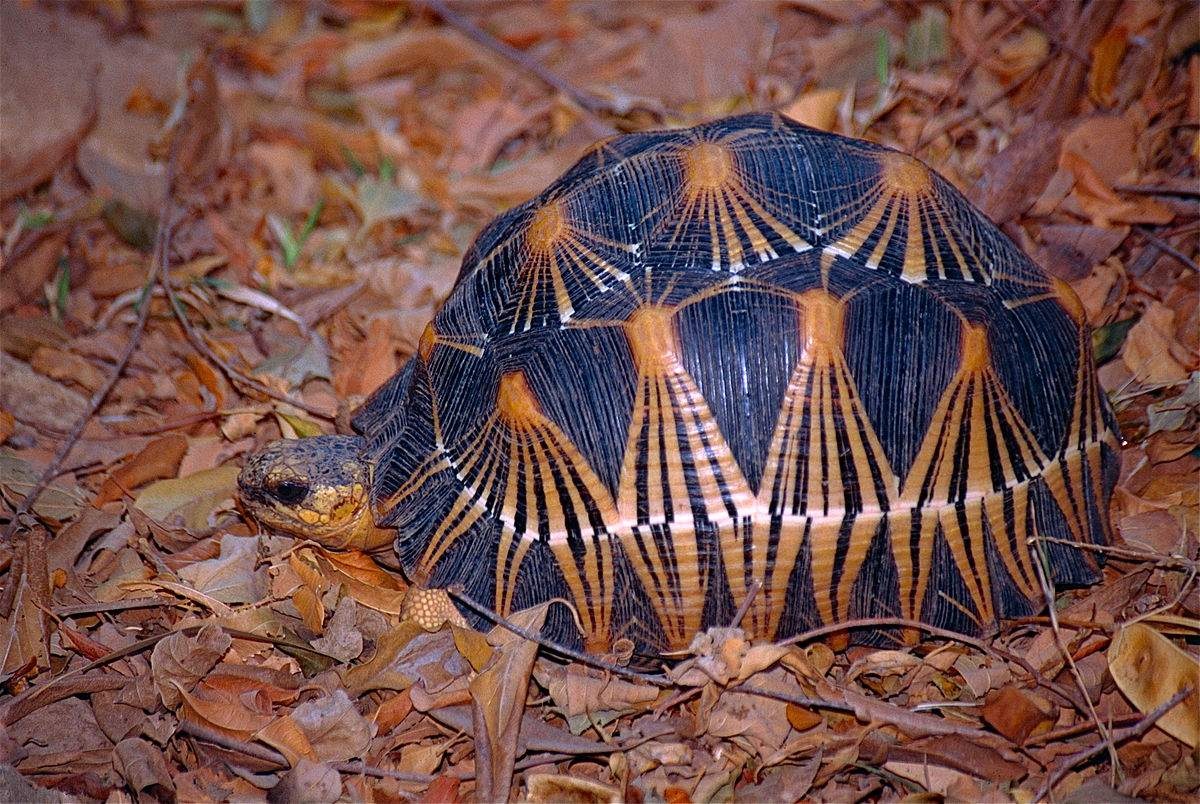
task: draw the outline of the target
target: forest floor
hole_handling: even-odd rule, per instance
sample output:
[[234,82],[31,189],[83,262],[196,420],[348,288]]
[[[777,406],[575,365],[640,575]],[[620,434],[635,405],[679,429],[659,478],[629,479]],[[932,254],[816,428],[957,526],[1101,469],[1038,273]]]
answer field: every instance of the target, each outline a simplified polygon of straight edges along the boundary
[[[364,0],[38,3],[0,1],[3,145],[0,149],[0,574],[0,800],[236,801],[663,800],[1193,800],[1200,787],[1196,696],[1197,670],[1200,287],[1200,6],[1163,0],[804,0],[732,3],[371,3]],[[486,220],[539,192],[597,139],[614,133],[686,125],[730,113],[772,109],[815,127],[874,140],[916,154],[959,187],[1050,273],[1072,284],[1094,328],[1101,377],[1126,439],[1102,584],[1052,591],[1052,614],[1010,622],[987,641],[933,634],[917,645],[845,647],[839,638],[749,646],[734,632],[715,633],[662,675],[627,677],[548,659],[510,631],[422,630],[399,616],[405,581],[369,558],[262,532],[237,509],[233,484],[243,457],[272,438],[331,432],[415,351],[423,326],[450,289],[464,251]]]

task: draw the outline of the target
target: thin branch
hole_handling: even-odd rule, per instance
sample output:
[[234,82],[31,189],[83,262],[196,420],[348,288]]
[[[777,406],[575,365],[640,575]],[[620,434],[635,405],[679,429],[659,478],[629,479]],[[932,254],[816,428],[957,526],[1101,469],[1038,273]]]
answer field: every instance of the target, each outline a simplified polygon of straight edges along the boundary
[[541,634],[519,626],[489,609],[468,596],[460,590],[454,588],[446,590],[450,596],[489,621],[523,638],[536,643],[552,652],[586,665],[623,677],[665,688],[672,688],[675,683],[662,676],[640,672],[608,662],[583,652],[556,643],[548,639]]
[[1147,228],[1143,226],[1138,226],[1134,229],[1155,247],[1162,252],[1172,257],[1185,266],[1196,272],[1200,273],[1200,266],[1197,265],[1196,261],[1177,249],[1164,239],[1157,236]]
[[555,90],[567,96],[584,111],[587,124],[596,136],[605,137],[617,133],[615,128],[603,120],[600,113],[613,111],[611,107],[599,98],[577,87],[527,54],[496,38],[469,19],[450,8],[443,0],[421,0],[423,5],[446,23],[478,44],[502,57]]
[[[0,534],[0,542],[10,541],[23,516],[29,513],[33,505],[58,473],[61,466],[82,436],[84,430],[117,383],[137,348],[148,323],[154,278],[165,269],[172,232],[175,203],[173,195],[168,191],[160,216],[150,268],[141,298],[138,316],[124,349],[101,387],[97,389],[33,487],[17,507],[10,521]],[[175,170],[175,158],[173,154],[166,167],[167,187],[172,186]]]
[[1081,693],[1093,722],[1099,732],[1105,739],[1105,744],[1108,748],[1113,769],[1119,773],[1120,761],[1112,742],[1111,734],[1102,723],[1087,689],[1086,683],[1063,636],[1058,622],[1053,589],[1046,570],[1047,555],[1039,543],[1034,563],[1040,586],[1047,604],[1047,610],[1055,643],[1064,658]]
[[1191,694],[1193,688],[1189,686],[1181,690],[1161,705],[1149,713],[1135,725],[1112,732],[1099,743],[1064,759],[1060,765],[1047,779],[1034,797],[1038,801],[1048,799],[1054,786],[1075,766],[1094,757],[1107,750],[1114,754],[1116,744],[1132,738],[1139,737],[1155,725],[1157,721]]

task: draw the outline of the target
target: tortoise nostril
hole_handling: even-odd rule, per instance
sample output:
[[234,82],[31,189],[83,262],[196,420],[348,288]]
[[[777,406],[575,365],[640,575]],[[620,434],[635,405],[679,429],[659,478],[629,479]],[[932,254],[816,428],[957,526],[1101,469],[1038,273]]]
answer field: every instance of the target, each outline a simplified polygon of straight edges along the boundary
[[276,499],[286,505],[294,505],[304,500],[309,491],[309,485],[303,482],[294,480],[285,480],[269,487],[268,492]]

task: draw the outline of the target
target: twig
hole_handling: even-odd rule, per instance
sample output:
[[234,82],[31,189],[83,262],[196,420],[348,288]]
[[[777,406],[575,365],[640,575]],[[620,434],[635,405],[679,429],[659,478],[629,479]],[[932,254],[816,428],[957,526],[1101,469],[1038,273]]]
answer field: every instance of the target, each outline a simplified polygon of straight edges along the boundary
[[921,630],[934,636],[968,645],[984,653],[1018,665],[1040,686],[1059,696],[1081,712],[1087,707],[1069,691],[1042,676],[1040,672],[1022,657],[1009,651],[990,645],[978,639],[919,621],[895,617],[876,617],[829,624],[794,636],[776,643],[782,646],[797,644],[831,634],[857,628],[900,627]]
[[1200,272],[1200,268],[1195,261],[1163,239],[1154,234],[1147,228],[1143,226],[1138,226],[1134,229],[1155,247],[1164,253],[1172,257],[1185,266],[1196,272]]
[[[1042,745],[1058,742],[1093,730],[1093,724],[1089,722],[1084,722],[1039,735],[1029,737],[1022,746],[1026,749]],[[1124,726],[1139,722],[1142,716],[1138,714],[1117,717],[1110,725],[1119,724]]]
[[185,335],[194,348],[207,360],[218,367],[234,384],[244,386],[270,398],[284,402],[321,419],[332,421],[336,416],[290,395],[279,392],[260,382],[244,374],[214,352],[187,317],[172,286],[169,274],[163,268],[158,275],[159,283],[165,291],[172,312],[184,331]]
[[1112,732],[1099,743],[1064,759],[1060,765],[1047,779],[1034,797],[1038,801],[1047,799],[1051,793],[1053,788],[1073,767],[1098,755],[1106,750],[1115,753],[1115,744],[1129,739],[1140,736],[1153,727],[1158,720],[1192,693],[1190,686],[1181,690],[1161,705],[1149,713],[1133,726]]
[[[1171,568],[1193,572],[1200,571],[1200,562],[1181,556],[1173,554],[1158,554],[1146,551],[1111,545],[1084,544],[1066,539],[1042,536],[1037,536],[1037,542],[1060,544],[1110,555],[1120,558],[1150,563],[1158,568],[1165,569]],[[1139,391],[1135,396],[1140,396],[1143,392]]]
[[579,88],[525,53],[500,40],[481,28],[469,19],[448,7],[444,0],[421,0],[423,5],[446,23],[483,47],[499,55],[521,69],[533,75],[545,84],[567,96],[584,111],[587,124],[597,136],[606,137],[616,133],[616,129],[602,119],[601,113],[613,111],[603,100]]
[[1200,198],[1200,191],[1194,187],[1163,185],[1115,184],[1114,189],[1121,192],[1146,195],[1180,196],[1188,198]]
[[[0,542],[10,541],[23,516],[29,513],[33,505],[58,473],[59,469],[81,437],[85,428],[115,386],[138,346],[147,324],[151,305],[151,291],[154,285],[154,279],[165,267],[172,231],[175,201],[169,191],[160,216],[149,273],[141,298],[138,318],[122,352],[102,386],[97,389],[33,487],[20,503],[0,536]],[[175,168],[173,155],[168,161],[166,171],[168,188],[172,185]]]
[[1111,739],[1111,734],[1102,723],[1088,692],[1086,684],[1071,652],[1068,648],[1057,619],[1054,594],[1045,566],[1047,559],[1045,551],[1039,544],[1034,563],[1040,585],[1047,604],[1047,610],[1055,643],[1062,654],[1081,693],[1093,722],[1099,732],[1105,739],[1105,745],[1109,747],[1110,760],[1115,771],[1119,772],[1120,763]]
[[55,607],[53,613],[59,617],[69,617],[90,614],[129,610],[131,609],[175,605],[172,601],[156,597],[143,597],[106,603],[92,603]]
[[731,627],[738,627],[747,613],[755,598],[762,588],[762,582],[756,579],[751,585],[747,595],[739,607],[731,623]]
[[446,591],[450,596],[489,621],[523,638],[536,643],[548,650],[586,665],[626,678],[632,679],[665,688],[672,688],[675,684],[664,676],[643,673],[602,660],[596,657],[553,642],[540,634],[519,626],[474,600],[460,590],[451,588]]

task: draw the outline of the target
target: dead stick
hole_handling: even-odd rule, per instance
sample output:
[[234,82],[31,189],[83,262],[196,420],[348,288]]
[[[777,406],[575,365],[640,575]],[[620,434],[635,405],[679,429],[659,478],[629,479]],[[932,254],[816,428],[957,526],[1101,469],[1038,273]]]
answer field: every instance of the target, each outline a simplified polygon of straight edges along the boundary
[[[23,499],[0,536],[0,541],[9,541],[23,516],[27,515],[36,501],[45,490],[82,435],[84,429],[114,388],[139,344],[149,318],[151,292],[155,278],[166,262],[169,243],[172,234],[174,197],[168,191],[159,220],[149,274],[141,297],[138,317],[126,345],[102,386],[92,395],[84,411],[78,418],[32,489]],[[173,155],[167,162],[167,187],[172,186],[175,169]]]
[[1135,737],[1139,737],[1155,725],[1157,721],[1191,694],[1193,688],[1187,687],[1178,692],[1160,706],[1150,712],[1136,725],[1111,732],[1109,736],[1091,747],[1066,758],[1060,765],[1047,779],[1034,797],[1038,801],[1048,799],[1053,787],[1075,766],[1096,756],[1107,750],[1115,751],[1116,744]]
[[1186,267],[1196,272],[1200,272],[1200,268],[1195,261],[1182,252],[1177,249],[1164,239],[1157,236],[1147,228],[1142,226],[1139,226],[1134,228],[1138,233],[1148,240],[1151,244],[1162,252],[1172,257]]
[[602,100],[580,89],[523,52],[495,37],[470,20],[448,7],[443,0],[421,0],[424,5],[447,24],[456,29],[478,44],[499,55],[523,70],[533,75],[547,85],[567,96],[586,113],[588,124],[595,134],[602,137],[610,136],[617,131],[600,117],[600,112],[611,110]]

